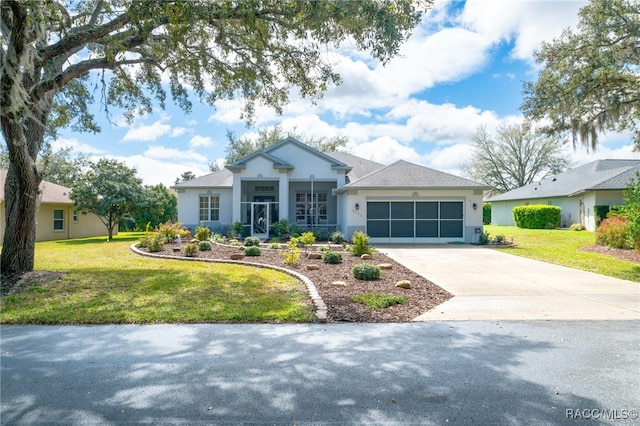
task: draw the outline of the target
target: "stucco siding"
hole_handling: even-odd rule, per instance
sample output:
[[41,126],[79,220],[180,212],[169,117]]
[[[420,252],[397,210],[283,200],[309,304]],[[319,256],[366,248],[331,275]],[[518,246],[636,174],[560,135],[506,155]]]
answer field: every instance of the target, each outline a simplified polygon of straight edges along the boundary
[[217,228],[228,227],[233,223],[232,218],[232,190],[229,188],[193,188],[191,189],[185,189],[178,192],[178,221],[183,223],[186,228],[193,229],[200,225],[199,214],[199,202],[200,196],[220,196],[219,221],[203,222],[204,226],[209,226],[214,232]]
[[[98,236],[107,236],[108,232],[106,227],[96,215],[89,213],[87,214],[77,213],[77,223],[73,219],[74,207],[68,204],[41,204],[36,214],[36,241],[44,241],[91,237]],[[0,241],[4,240],[5,226],[5,219],[4,202],[0,204]],[[62,211],[62,218],[58,217],[58,227],[61,226],[61,229],[54,229],[54,210]],[[117,227],[113,234],[117,236]]]
[[289,172],[289,178],[293,180],[298,179],[308,179],[313,175],[316,179],[327,178],[333,178],[338,179],[337,171],[331,169],[331,164],[323,159],[312,153],[302,149],[295,145],[291,144],[284,144],[277,149],[271,152],[271,154],[295,166],[295,168]]
[[[67,217],[69,225],[69,238],[83,238],[95,236],[108,236],[108,230],[99,217],[90,213],[84,214],[77,212],[77,221],[73,221],[73,215],[74,209],[70,206]],[[114,237],[118,233],[117,226],[113,233]]]
[[572,198],[536,199],[509,201],[495,201],[491,203],[492,214],[491,221],[492,225],[511,226],[515,226],[515,222],[513,218],[513,209],[518,206],[533,205],[553,205],[561,208],[561,227],[568,227],[575,223],[580,223],[580,201],[583,197],[574,197]]

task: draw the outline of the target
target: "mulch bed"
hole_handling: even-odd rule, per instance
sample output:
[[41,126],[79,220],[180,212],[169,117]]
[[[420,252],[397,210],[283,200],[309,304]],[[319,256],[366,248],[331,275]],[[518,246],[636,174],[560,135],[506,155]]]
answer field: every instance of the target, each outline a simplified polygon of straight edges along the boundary
[[638,263],[640,263],[640,252],[632,250],[612,248],[613,247],[594,245],[596,246],[589,246],[581,247],[582,251],[595,252],[611,256],[619,259],[631,261]]
[[[451,298],[451,294],[424,278],[379,252],[374,252],[371,259],[367,263],[376,264],[387,263],[392,265],[392,270],[381,270],[381,278],[374,281],[363,281],[354,278],[351,271],[354,265],[364,262],[363,260],[347,252],[339,245],[331,244],[331,250],[342,253],[342,264],[328,264],[319,259],[308,259],[307,254],[311,252],[319,252],[319,247],[315,246],[301,252],[300,260],[296,266],[286,265],[281,254],[286,250],[285,246],[281,249],[272,249],[264,243],[261,247],[261,255],[256,257],[246,256],[243,261],[282,267],[296,271],[312,280],[328,309],[327,322],[407,322]],[[404,305],[395,305],[389,308],[375,309],[350,301],[351,296],[372,292],[405,297],[407,301]],[[231,255],[241,253],[239,247],[217,244],[213,244],[212,251],[198,251],[197,258],[204,258],[229,260]],[[169,256],[184,257],[184,248],[179,252],[173,252],[174,244],[166,243],[163,251],[156,253]],[[394,286],[399,280],[410,280],[411,289],[404,289]],[[344,281],[347,287],[338,287],[331,284],[336,281]],[[307,266],[312,264],[320,266],[318,270],[308,270]]]

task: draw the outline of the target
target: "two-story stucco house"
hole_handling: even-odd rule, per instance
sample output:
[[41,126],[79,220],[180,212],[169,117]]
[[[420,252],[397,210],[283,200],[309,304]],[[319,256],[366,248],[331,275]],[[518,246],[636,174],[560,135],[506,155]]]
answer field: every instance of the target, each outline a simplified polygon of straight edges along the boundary
[[485,185],[405,161],[399,161],[387,166],[343,152],[323,153],[292,138],[288,138],[266,149],[257,151],[229,165],[224,169],[174,186],[178,195],[178,218],[186,227],[193,228],[199,225],[209,226],[214,232],[226,232],[237,220],[244,225],[246,234],[265,239],[273,235],[272,224],[282,218],[296,224],[299,230],[342,231],[348,239],[356,231],[365,231],[373,242],[414,243],[476,242],[482,227],[482,195]]

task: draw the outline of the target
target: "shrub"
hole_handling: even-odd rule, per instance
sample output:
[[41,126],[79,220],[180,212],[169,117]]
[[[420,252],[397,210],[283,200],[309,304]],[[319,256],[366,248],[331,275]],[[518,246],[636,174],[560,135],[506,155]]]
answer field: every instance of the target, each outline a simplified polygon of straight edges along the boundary
[[479,239],[478,243],[481,245],[487,245],[490,240],[490,235],[488,232],[484,231],[479,235]]
[[300,237],[300,234],[298,233],[292,233],[291,236],[291,238],[296,238],[296,239]]
[[238,241],[232,241],[228,244],[235,247],[242,247],[242,243],[241,243]]
[[615,248],[622,248],[620,249],[630,248],[629,239],[629,221],[621,216],[615,216],[603,220],[596,231],[596,244],[609,246]]
[[217,234],[217,233],[210,238],[216,243],[224,243],[225,239],[224,238],[221,234]]
[[280,248],[280,246],[278,242],[273,242],[270,244],[270,248],[272,249],[276,249],[276,250]]
[[315,243],[316,239],[315,235],[313,232],[309,231],[302,234],[298,239],[299,243],[300,243],[305,246],[313,245]]
[[404,297],[391,295],[386,295],[378,293],[368,293],[354,296],[350,298],[351,302],[360,303],[370,308],[386,308],[392,306],[396,304],[405,304],[406,300]]
[[506,240],[506,236],[503,234],[499,234],[494,237],[494,241],[497,243],[502,243]]
[[244,234],[244,225],[239,221],[237,221],[232,224],[232,228],[233,232],[237,238],[243,238]]
[[369,237],[364,233],[360,231],[356,231],[352,237],[352,245],[349,251],[355,256],[361,257],[364,254],[369,254],[373,252],[372,248],[368,246],[369,241]]
[[245,248],[244,253],[247,256],[259,256],[261,255],[261,251],[259,247],[257,246],[249,246]]
[[194,235],[197,240],[202,241],[208,240],[210,237],[210,229],[207,227],[202,226],[198,226],[195,231]]
[[191,243],[189,243],[184,246],[184,253],[186,257],[195,257],[197,253],[198,249],[198,245]]
[[148,239],[147,246],[149,252],[157,252],[162,251],[164,247],[165,241],[164,237],[159,234],[157,234],[150,238]]
[[328,239],[328,234],[326,230],[321,230],[315,229],[317,230],[313,230],[313,234],[315,238],[315,241],[327,241]]
[[330,236],[329,240],[334,243],[337,244],[342,244],[345,240],[344,234],[342,232],[338,231],[334,231]]
[[361,280],[375,280],[380,278],[380,272],[381,274],[380,268],[374,265],[366,263],[361,263],[353,266],[352,272],[355,278]]
[[516,206],[512,211],[515,223],[518,227],[528,229],[554,229],[559,226],[561,208],[557,206],[545,205],[530,205],[528,206]]
[[288,266],[293,266],[297,264],[300,258],[300,250],[298,246],[298,239],[294,237],[289,240],[288,245],[288,251],[281,253],[282,258],[283,257],[285,264],[290,265]]
[[256,237],[246,237],[244,240],[244,245],[248,247],[251,246],[259,246],[260,244],[260,239]]
[[210,251],[212,248],[212,244],[208,241],[200,241],[198,245],[199,250],[202,251]]
[[330,264],[338,264],[342,262],[342,255],[339,253],[331,251],[328,251],[324,253],[323,258],[323,262]]
[[290,232],[290,228],[289,223],[287,219],[282,219],[272,224],[272,228],[277,235],[280,236],[288,234]]
[[325,246],[321,246],[317,248],[319,249],[318,250],[322,252],[327,252],[332,250],[329,247]]
[[484,203],[482,207],[482,216],[483,224],[487,225],[491,224],[491,216],[492,210],[491,203]]
[[182,228],[182,223],[179,222],[175,223],[168,221],[159,225],[158,229],[158,233],[167,241],[173,241],[176,235],[180,235],[182,239],[190,236],[190,232]]
[[[584,231],[586,228],[584,224],[574,223],[570,226],[570,230],[575,231]],[[597,219],[596,220],[597,222]]]

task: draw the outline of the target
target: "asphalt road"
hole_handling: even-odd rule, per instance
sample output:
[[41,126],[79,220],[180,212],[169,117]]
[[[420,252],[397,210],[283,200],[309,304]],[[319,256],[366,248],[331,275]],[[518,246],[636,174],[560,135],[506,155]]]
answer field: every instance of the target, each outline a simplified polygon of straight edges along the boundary
[[26,327],[2,326],[1,331],[1,425],[38,424],[90,425],[105,424],[307,424],[562,425],[599,424],[639,424],[640,392],[640,321],[548,321],[544,322],[442,322],[398,324],[217,325],[187,325]]

